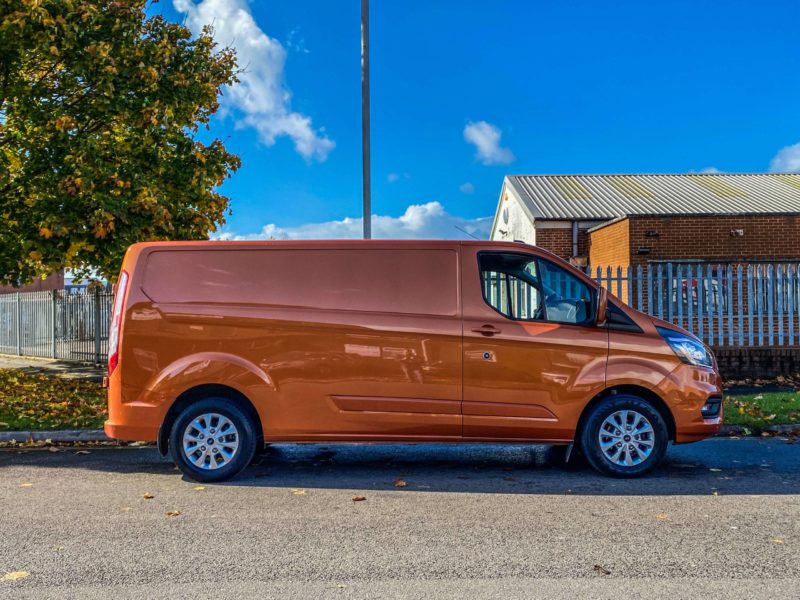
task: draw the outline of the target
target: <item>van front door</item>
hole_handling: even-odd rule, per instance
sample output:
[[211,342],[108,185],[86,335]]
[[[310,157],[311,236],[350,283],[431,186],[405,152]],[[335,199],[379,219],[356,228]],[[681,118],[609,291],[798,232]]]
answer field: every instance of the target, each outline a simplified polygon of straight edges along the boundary
[[609,337],[608,330],[594,325],[595,290],[587,281],[550,261],[536,255],[512,251],[488,252],[465,244],[462,248],[462,283],[464,331],[463,437],[476,439],[571,441],[581,412],[586,403],[604,388]]

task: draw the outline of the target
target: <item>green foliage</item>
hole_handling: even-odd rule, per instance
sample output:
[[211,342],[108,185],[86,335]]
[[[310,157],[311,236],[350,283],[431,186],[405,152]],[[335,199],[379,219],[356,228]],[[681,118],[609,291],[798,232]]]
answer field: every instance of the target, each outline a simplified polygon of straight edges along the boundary
[[194,40],[186,27],[145,15],[146,0],[0,0],[0,257],[0,284],[29,281],[66,267],[83,274],[95,267],[101,276],[116,279],[126,246],[141,240],[204,239],[224,220],[229,200],[214,190],[240,165],[238,157],[227,152],[219,139],[204,145],[196,136],[217,109],[221,86],[237,81],[234,51],[216,47],[209,28]]
[[98,383],[84,380],[27,372],[15,369],[0,369],[0,430],[49,430],[83,428],[101,428],[107,415],[107,399],[106,392]]

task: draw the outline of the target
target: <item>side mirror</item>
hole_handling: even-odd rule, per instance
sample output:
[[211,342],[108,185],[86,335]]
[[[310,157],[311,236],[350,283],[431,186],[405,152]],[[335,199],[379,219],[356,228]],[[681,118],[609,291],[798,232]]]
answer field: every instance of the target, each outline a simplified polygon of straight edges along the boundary
[[598,291],[597,308],[595,322],[596,326],[601,326],[605,324],[608,299],[608,294],[607,289],[601,286]]

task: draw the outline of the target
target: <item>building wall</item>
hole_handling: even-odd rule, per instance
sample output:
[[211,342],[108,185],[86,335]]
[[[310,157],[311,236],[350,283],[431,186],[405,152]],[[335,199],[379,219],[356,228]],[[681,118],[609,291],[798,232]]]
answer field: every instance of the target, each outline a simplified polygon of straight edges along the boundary
[[626,218],[612,223],[589,234],[589,262],[591,266],[619,266],[625,268],[629,266],[631,257],[630,232],[630,220]]
[[[636,266],[655,261],[694,260],[706,262],[737,263],[794,261],[800,259],[800,217],[787,215],[744,215],[732,216],[718,215],[710,216],[684,215],[680,216],[650,217],[631,216],[626,219],[598,229],[590,234],[590,262],[592,266]],[[643,248],[649,249],[648,253],[639,254]],[[627,223],[627,239],[623,232]]]
[[[547,250],[568,261],[573,256],[572,249],[572,227],[571,222],[554,224],[546,222],[539,222],[535,224],[536,226],[536,245]],[[578,256],[588,256],[588,250],[589,238],[587,232],[587,228],[579,228],[578,235]]]
[[59,290],[64,288],[64,271],[50,275],[45,280],[37,279],[29,285],[20,287],[6,286],[0,286],[0,294],[5,294],[21,292],[31,292],[44,291]]
[[533,223],[524,210],[517,199],[513,195],[504,193],[498,210],[497,219],[492,235],[492,240],[509,241],[519,240],[532,245],[536,245],[536,230]]
[[[776,261],[797,259],[800,255],[800,217],[775,215],[751,215],[747,216],[723,216],[631,217],[630,246],[631,259],[634,264],[645,264],[649,261],[691,259],[729,263],[747,263],[757,261]],[[639,247],[651,247],[650,255],[638,255]],[[735,230],[742,230],[743,236],[731,234]]]

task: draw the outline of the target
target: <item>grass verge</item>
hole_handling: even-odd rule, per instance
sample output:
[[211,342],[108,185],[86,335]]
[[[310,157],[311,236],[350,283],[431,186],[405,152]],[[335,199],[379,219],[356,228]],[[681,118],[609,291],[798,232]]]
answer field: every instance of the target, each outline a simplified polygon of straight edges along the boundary
[[728,425],[737,425],[759,429],[766,426],[792,424],[800,423],[800,392],[794,391],[780,391],[751,394],[726,396],[724,402],[724,422]]
[[92,429],[102,428],[107,414],[107,403],[105,391],[99,383],[13,369],[0,369],[0,431],[79,429],[87,428]]

